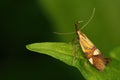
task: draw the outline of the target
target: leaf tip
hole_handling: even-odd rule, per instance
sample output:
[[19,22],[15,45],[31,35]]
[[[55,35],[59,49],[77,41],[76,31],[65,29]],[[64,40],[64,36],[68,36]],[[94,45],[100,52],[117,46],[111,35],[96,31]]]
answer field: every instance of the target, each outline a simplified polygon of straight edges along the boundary
[[29,44],[25,46],[28,50],[31,50],[31,45]]

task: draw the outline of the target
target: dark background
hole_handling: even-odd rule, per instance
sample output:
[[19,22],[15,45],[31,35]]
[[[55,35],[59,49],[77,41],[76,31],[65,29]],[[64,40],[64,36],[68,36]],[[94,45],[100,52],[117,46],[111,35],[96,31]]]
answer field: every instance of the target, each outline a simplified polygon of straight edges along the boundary
[[1,0],[0,3],[1,7],[0,16],[0,43],[1,47],[0,58],[0,71],[1,73],[0,80],[85,80],[77,69],[67,65],[53,58],[46,55],[40,54],[34,52],[28,51],[25,47],[25,45],[32,43],[39,42],[68,42],[72,41],[73,37],[73,35],[56,35],[52,33],[55,32],[73,32],[74,30],[74,22],[78,20],[81,20],[86,21],[89,17],[91,14],[94,7],[96,8],[96,12],[94,17],[90,24],[82,31],[88,35],[89,37],[104,54],[108,55],[108,54],[111,50],[112,49],[120,45],[120,35],[119,37],[120,31],[120,7],[119,5],[120,1],[116,0],[103,0],[99,1],[95,0],[89,1],[91,0],[76,0],[72,1],[68,0]]

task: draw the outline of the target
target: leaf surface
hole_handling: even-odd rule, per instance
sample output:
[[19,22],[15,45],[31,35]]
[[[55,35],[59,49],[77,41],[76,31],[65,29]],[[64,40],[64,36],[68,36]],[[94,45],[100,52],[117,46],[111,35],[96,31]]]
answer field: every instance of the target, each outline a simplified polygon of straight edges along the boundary
[[117,48],[111,51],[108,57],[111,59],[110,63],[107,65],[104,71],[99,71],[94,68],[88,61],[84,56],[84,55],[85,54],[80,51],[77,52],[76,57],[74,55],[75,50],[72,44],[68,43],[52,42],[45,42],[43,43],[36,43],[30,44],[26,46],[27,48],[28,49],[32,51],[44,54],[51,56],[52,56],[52,57],[64,62],[65,63],[71,66],[74,66],[75,67],[81,72],[85,79],[90,80],[119,80],[120,78],[119,73],[120,75],[120,47]]

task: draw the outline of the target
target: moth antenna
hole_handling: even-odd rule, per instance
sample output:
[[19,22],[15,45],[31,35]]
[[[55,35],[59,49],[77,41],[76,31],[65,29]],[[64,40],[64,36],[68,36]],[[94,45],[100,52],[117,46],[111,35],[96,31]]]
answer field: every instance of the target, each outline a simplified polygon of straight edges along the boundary
[[76,32],[53,32],[54,34],[61,35],[65,35],[74,34]]
[[[53,32],[54,34],[63,35],[67,35],[77,33],[75,32]],[[84,21],[79,21],[75,23],[75,29],[78,30],[78,24],[83,22]]]
[[82,26],[80,30],[81,30],[86,27],[93,18],[95,13],[95,9],[94,7],[92,14],[87,22]]

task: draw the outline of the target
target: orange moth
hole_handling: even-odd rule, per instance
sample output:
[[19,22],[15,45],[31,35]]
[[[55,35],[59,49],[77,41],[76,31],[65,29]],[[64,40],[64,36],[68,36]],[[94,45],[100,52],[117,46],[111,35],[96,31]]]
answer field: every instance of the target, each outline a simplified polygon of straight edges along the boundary
[[[78,36],[79,43],[82,49],[82,50],[85,54],[85,56],[94,67],[100,71],[103,71],[104,70],[106,65],[109,61],[109,59],[108,58],[104,58],[99,49],[97,48],[96,47],[87,37],[86,35],[81,32],[82,31],[78,29],[78,23],[75,24],[76,33]],[[80,28],[82,29],[90,22],[94,15],[95,9],[96,8],[94,8],[92,16],[90,18],[86,24],[82,26],[84,27]]]

